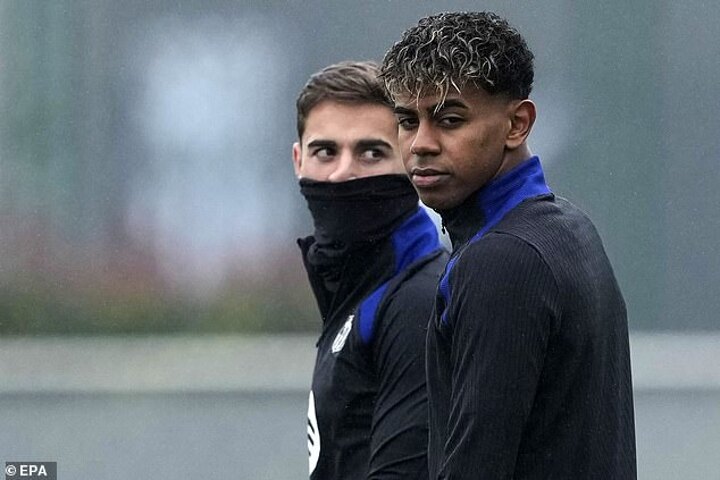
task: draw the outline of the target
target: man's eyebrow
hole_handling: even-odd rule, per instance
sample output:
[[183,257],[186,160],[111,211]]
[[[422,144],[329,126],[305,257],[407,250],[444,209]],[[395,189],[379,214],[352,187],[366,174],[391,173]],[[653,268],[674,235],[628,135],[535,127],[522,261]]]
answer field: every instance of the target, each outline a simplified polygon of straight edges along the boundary
[[392,149],[392,146],[387,141],[380,139],[362,139],[356,142],[356,150],[365,150],[373,148],[382,147],[389,149]]
[[427,108],[427,111],[432,115],[436,114],[444,110],[452,108],[458,108],[468,110],[469,108],[467,104],[458,99],[447,99],[443,102],[440,102]]
[[[426,110],[430,115],[434,115],[441,111],[451,108],[458,108],[468,110],[469,108],[467,104],[458,99],[447,99],[443,102],[439,102],[426,108]],[[396,115],[415,115],[417,114],[415,110],[406,107],[396,106],[392,109]]]
[[394,106],[393,110],[394,114],[413,115],[416,113],[415,111],[405,107],[398,106]]
[[337,143],[331,140],[316,139],[308,143],[307,146],[308,148],[323,147],[336,147]]

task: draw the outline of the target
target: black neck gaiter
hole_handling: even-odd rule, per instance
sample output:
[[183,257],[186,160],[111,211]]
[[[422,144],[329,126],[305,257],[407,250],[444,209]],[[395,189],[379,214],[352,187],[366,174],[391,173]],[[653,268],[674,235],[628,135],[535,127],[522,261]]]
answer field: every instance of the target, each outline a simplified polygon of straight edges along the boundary
[[331,268],[344,258],[348,252],[389,236],[396,227],[418,208],[418,197],[408,178],[404,175],[396,174],[366,177],[344,182],[324,182],[305,179],[300,180],[301,193],[307,201],[315,226],[315,242],[308,252],[308,259],[314,266]]

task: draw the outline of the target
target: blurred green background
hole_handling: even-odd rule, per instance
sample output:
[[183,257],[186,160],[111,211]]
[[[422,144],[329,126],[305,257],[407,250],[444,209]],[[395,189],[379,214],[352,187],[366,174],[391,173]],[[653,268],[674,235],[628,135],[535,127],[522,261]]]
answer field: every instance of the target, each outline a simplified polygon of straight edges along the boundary
[[632,330],[717,330],[720,307],[720,167],[720,120],[716,113],[720,54],[720,3],[700,1],[578,2],[422,2],[399,0],[366,2],[276,1],[77,1],[1,0],[0,9],[0,335],[316,331],[319,322],[294,239],[312,230],[291,168],[290,151],[295,134],[294,97],[309,75],[327,64],[346,59],[381,59],[386,49],[420,16],[441,10],[491,9],[505,16],[524,33],[536,56],[535,100],[540,114],[530,145],[545,164],[550,185],[589,213],[599,228],[626,297]]

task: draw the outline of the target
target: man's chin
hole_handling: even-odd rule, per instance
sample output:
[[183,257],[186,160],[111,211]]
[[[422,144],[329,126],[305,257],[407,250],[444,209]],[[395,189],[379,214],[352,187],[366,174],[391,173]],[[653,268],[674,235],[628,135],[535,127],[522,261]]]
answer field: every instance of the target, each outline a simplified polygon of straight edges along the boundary
[[460,202],[456,202],[449,198],[437,194],[437,192],[422,192],[418,192],[421,202],[429,208],[438,212],[450,209],[457,205]]
[[473,195],[472,191],[468,189],[454,188],[445,188],[441,189],[430,189],[426,190],[418,189],[418,194],[423,204],[439,213],[450,210],[463,204],[469,197]]

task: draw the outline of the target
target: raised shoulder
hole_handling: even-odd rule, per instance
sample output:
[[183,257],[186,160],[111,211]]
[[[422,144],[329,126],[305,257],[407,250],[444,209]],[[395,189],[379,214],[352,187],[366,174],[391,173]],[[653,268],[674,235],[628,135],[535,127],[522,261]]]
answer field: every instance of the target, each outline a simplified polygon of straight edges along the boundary
[[453,276],[458,278],[451,283],[465,282],[482,284],[483,291],[507,291],[512,288],[520,288],[527,283],[539,279],[539,275],[557,291],[557,282],[552,271],[538,248],[526,239],[511,233],[492,231],[483,237],[467,246],[459,256],[453,271]]
[[386,296],[385,303],[381,306],[379,322],[409,322],[415,324],[419,321],[424,324],[429,317],[435,297],[438,282],[450,255],[443,249],[436,256],[409,272]]
[[359,326],[361,337],[366,345],[375,344],[375,338],[378,334],[382,335],[389,328],[400,328],[404,325],[416,325],[419,318],[424,321],[432,308],[432,304],[437,283],[448,257],[447,251],[440,249],[410,265],[402,272],[383,285],[366,299],[362,303],[359,308],[360,321]]
[[552,256],[559,254],[576,255],[578,250],[585,250],[589,248],[602,249],[602,243],[595,227],[589,218],[584,212],[568,201],[560,197],[555,197],[551,199],[543,199],[531,200],[524,202],[514,209],[500,222],[491,231],[515,236],[525,241],[540,253],[548,262],[552,263]]

